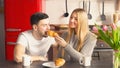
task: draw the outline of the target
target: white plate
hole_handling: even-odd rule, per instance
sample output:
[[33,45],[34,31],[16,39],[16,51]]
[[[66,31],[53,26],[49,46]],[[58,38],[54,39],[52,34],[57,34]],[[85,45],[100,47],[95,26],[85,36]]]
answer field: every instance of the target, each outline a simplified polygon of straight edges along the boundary
[[53,68],[59,68],[59,66],[55,66],[55,64],[52,60],[51,62],[46,62],[42,64],[43,66]]

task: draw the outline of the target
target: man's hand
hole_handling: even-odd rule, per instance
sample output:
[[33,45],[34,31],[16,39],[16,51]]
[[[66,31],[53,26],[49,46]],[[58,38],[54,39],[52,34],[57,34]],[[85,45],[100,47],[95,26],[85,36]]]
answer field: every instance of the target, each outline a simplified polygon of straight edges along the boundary
[[37,56],[31,56],[31,61],[48,61],[48,58],[47,57]]

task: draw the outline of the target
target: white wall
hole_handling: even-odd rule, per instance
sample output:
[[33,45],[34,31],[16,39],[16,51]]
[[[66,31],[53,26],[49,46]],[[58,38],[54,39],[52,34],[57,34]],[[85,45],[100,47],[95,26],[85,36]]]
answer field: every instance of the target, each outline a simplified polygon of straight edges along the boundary
[[[112,16],[115,11],[115,5],[116,1],[115,3],[116,0],[104,0],[105,2],[104,12],[106,16],[107,21],[106,19],[106,21],[102,21],[100,20],[100,16],[102,12],[102,0],[91,0],[91,8],[90,13],[92,14],[92,18],[93,19],[89,20],[89,25],[94,25],[94,23],[98,23],[99,24],[103,23],[104,24],[108,24],[112,22]],[[45,11],[50,17],[50,23],[53,24],[68,24],[69,17],[63,17],[62,15],[66,12],[65,5],[65,0],[46,0]],[[70,15],[73,9],[74,10],[76,8],[82,8],[83,4],[83,2],[82,4],[83,0],[68,0],[68,11]],[[86,1],[85,5],[86,9],[87,12],[88,10],[88,1],[84,0]]]

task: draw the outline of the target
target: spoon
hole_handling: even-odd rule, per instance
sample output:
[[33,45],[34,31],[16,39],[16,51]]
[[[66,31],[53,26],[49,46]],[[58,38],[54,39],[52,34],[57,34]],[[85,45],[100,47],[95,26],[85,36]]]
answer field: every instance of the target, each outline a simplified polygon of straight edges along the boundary
[[84,0],[83,1],[83,10],[84,8]]
[[102,21],[106,20],[106,17],[104,13],[104,0],[102,3],[102,12],[101,19]]
[[88,15],[88,19],[92,19],[92,15],[90,13],[90,3],[91,5],[90,1],[91,0],[89,0],[89,4]]
[[65,14],[64,12],[64,17],[68,17],[69,15],[67,7],[67,0],[65,0],[66,12]]

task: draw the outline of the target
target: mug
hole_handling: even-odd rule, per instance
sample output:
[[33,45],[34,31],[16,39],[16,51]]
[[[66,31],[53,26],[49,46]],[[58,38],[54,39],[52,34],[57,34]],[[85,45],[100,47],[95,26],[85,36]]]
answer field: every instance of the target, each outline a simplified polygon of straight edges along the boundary
[[24,55],[22,58],[23,67],[24,66],[31,66],[29,65],[33,62],[31,62],[31,57],[27,55]]
[[87,66],[91,66],[91,57],[86,56],[82,58],[84,59],[82,60],[81,60],[78,62],[82,65]]

